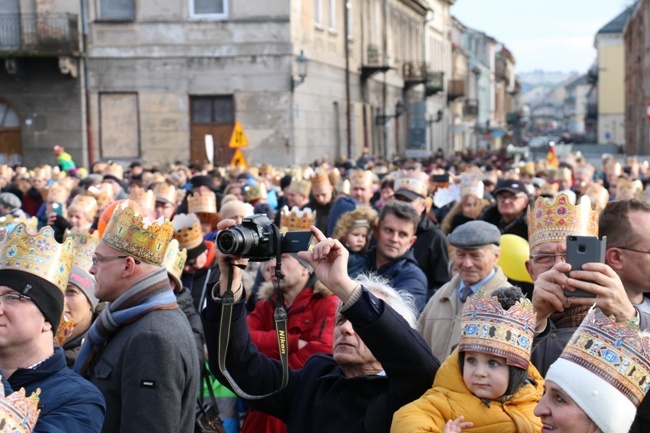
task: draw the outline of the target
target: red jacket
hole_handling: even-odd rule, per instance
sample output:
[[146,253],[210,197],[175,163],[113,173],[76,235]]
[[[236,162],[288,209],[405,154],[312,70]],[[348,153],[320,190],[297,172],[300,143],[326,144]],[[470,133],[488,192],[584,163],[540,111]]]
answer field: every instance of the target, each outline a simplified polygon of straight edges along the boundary
[[[300,369],[311,355],[318,353],[331,354],[332,350],[335,319],[339,301],[335,296],[320,283],[316,283],[315,288],[304,288],[287,310],[288,319],[289,365],[292,369]],[[260,299],[257,303],[253,312],[248,315],[247,319],[252,341],[262,353],[272,358],[279,359],[277,338],[273,316],[276,304],[276,297],[274,289],[270,283],[265,283],[260,289]],[[273,433],[281,433],[286,431],[286,425],[278,419],[260,412],[252,410],[248,414],[242,429],[242,433],[256,433],[260,432]],[[308,342],[302,349],[298,348],[300,339]]]

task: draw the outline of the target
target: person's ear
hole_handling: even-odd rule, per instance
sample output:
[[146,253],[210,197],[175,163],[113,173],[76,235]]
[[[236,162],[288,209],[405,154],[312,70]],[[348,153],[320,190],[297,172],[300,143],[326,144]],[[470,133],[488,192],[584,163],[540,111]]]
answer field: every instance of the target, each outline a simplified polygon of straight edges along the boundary
[[610,248],[606,250],[605,257],[605,261],[612,269],[619,270],[623,270],[624,266],[623,260],[624,262],[623,256],[618,248]]

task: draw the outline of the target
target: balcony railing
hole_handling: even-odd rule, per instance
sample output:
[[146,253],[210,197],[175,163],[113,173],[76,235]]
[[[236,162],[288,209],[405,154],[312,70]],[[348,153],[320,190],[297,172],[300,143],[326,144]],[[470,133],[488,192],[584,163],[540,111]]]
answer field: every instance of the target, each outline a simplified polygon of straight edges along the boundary
[[37,14],[33,13],[0,13],[0,54],[52,55],[77,54],[79,50],[78,16],[76,14],[60,13]]
[[463,108],[463,113],[465,117],[474,117],[478,116],[478,100],[476,99],[469,99],[465,101],[465,104]]
[[449,79],[448,82],[448,100],[453,100],[465,96],[465,80],[461,79]]

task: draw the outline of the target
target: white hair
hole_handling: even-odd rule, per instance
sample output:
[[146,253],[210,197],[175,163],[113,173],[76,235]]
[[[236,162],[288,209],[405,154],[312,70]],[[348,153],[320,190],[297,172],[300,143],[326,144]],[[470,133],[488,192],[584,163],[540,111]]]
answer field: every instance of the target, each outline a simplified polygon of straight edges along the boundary
[[390,286],[388,279],[379,275],[372,273],[363,274],[363,273],[354,278],[355,282],[361,285],[378,298],[381,299],[401,316],[402,316],[412,328],[416,328],[417,322],[417,312],[413,295],[404,290],[396,290]]

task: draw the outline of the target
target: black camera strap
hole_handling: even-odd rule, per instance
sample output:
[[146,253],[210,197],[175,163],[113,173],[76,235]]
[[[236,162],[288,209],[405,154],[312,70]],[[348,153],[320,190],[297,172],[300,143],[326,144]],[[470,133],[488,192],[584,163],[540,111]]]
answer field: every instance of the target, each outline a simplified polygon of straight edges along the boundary
[[276,235],[275,238],[277,242],[276,249],[276,259],[275,274],[278,279],[276,291],[277,295],[277,304],[274,313],[274,317],[279,354],[282,367],[282,381],[279,389],[267,394],[261,395],[251,395],[242,390],[228,371],[226,367],[226,358],[229,340],[233,306],[235,302],[234,295],[232,291],[233,270],[233,266],[243,267],[241,265],[236,265],[230,264],[228,275],[228,284],[227,289],[222,298],[222,309],[219,334],[218,355],[218,365],[220,370],[231,386],[234,392],[242,398],[252,400],[262,399],[275,394],[281,391],[287,386],[289,377],[288,351],[287,313],[284,304],[282,291],[279,286],[279,280],[284,278],[281,272],[281,235],[277,226],[273,226]]

